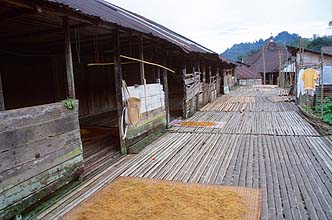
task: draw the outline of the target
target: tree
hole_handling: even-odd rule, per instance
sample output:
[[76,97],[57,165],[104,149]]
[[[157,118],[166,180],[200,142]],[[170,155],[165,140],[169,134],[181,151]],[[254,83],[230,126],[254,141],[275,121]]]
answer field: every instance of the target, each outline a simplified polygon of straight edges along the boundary
[[332,36],[325,36],[321,37],[318,37],[309,42],[307,46],[307,49],[309,49],[319,52],[323,46],[332,46]]

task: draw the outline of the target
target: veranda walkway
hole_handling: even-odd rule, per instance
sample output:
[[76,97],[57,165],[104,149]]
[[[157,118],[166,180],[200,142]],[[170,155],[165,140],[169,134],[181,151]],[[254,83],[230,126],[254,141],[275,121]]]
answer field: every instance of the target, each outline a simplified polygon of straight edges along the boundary
[[[202,128],[172,127],[170,132],[147,147],[140,153],[104,175],[104,183],[110,182],[118,176],[131,176],[213,184],[221,184],[259,188],[263,189],[261,219],[332,219],[332,137],[321,137],[317,131],[298,114],[296,106],[289,102],[284,102],[284,98],[277,95],[280,91],[276,88],[241,88],[237,90],[219,98],[213,103],[208,105],[187,121],[221,121],[225,123],[222,128]],[[53,215],[49,214],[42,215],[46,217],[61,215],[90,194],[88,190],[87,193],[61,205],[53,211]]]

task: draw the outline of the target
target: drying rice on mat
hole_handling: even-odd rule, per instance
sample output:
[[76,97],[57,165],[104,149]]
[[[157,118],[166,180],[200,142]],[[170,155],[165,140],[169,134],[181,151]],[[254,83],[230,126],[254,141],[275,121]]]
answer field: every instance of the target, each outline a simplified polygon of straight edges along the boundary
[[[248,219],[248,204],[256,202],[244,200],[248,199],[231,189],[237,187],[229,187],[217,186],[209,187],[198,184],[190,184],[168,181],[146,179],[142,178],[120,177],[79,206],[66,215],[64,219],[69,220],[93,220],[97,219],[114,220],[139,220],[143,219],[148,220],[207,220],[230,219],[237,220],[244,219]],[[260,196],[260,190],[256,191]]]

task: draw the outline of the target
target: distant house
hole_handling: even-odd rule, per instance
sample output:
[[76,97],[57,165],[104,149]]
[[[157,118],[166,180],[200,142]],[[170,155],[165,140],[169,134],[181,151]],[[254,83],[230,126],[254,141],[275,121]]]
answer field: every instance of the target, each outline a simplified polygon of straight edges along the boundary
[[259,74],[251,70],[250,71],[250,66],[241,62],[237,62],[236,73],[239,85],[261,85],[262,83],[262,76]]
[[322,49],[323,53],[327,54],[332,55],[332,46],[326,46],[322,47]]
[[[254,72],[261,75],[263,80],[263,84],[267,84],[276,85],[277,83],[277,79],[279,75],[279,70],[282,64],[286,62],[290,56],[290,54],[287,49],[283,48],[273,41],[269,41],[261,48],[256,52],[244,60],[244,63],[250,66],[249,69]],[[265,77],[263,76],[265,72]]]

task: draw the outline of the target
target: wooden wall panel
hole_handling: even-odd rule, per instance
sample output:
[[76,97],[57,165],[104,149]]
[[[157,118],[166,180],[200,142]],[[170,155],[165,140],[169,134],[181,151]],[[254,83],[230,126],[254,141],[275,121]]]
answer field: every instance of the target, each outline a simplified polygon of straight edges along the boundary
[[78,108],[71,110],[66,109],[62,103],[56,103],[0,112],[0,131],[0,206],[0,219],[6,219],[23,210],[51,192],[61,187],[74,178],[79,176],[83,168],[82,144],[80,136],[78,117]]

